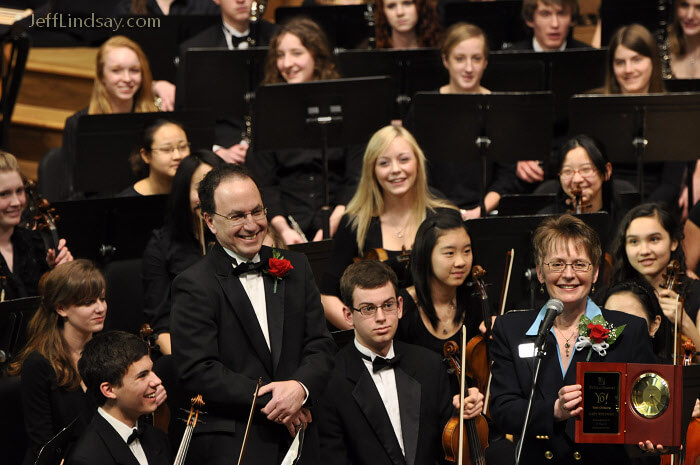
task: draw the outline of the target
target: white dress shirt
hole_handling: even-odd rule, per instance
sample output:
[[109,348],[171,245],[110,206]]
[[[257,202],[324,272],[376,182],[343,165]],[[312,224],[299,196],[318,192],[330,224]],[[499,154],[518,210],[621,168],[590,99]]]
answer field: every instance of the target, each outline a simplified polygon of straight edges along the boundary
[[[532,42],[533,40],[533,47],[534,51],[538,52],[542,52],[545,51],[545,50],[533,36]],[[562,44],[556,51],[563,51],[566,49],[567,41],[565,40]]]
[[[241,33],[235,29],[224,22],[222,22],[224,35],[226,40],[228,49],[233,50],[237,48],[233,46],[232,37],[240,38],[248,36],[250,32],[249,28],[243,33]],[[243,41],[238,45],[237,49],[248,49],[249,45],[248,41]]]
[[[363,357],[363,361],[371,376],[376,386],[390,420],[402,452],[405,456],[404,444],[403,440],[399,405],[394,368],[390,367],[386,368],[374,373],[372,363],[376,357],[382,357],[362,345],[355,338],[354,342],[357,349],[361,354],[371,358],[371,361]],[[392,344],[385,358],[394,358],[393,341]]]
[[108,413],[101,407],[99,407],[98,412],[115,430],[128,446],[130,450],[137,460],[140,465],[148,465],[147,459],[139,438],[137,438],[129,444],[126,442],[136,427],[130,427]]

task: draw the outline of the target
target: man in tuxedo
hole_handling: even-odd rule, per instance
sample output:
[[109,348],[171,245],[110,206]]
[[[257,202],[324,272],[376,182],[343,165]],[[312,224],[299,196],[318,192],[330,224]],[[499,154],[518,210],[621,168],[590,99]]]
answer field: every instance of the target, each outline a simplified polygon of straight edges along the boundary
[[[184,86],[184,61],[186,57],[186,51],[191,48],[226,48],[230,50],[268,46],[277,26],[265,20],[261,19],[255,22],[251,22],[251,7],[254,0],[210,0],[221,7],[221,22],[213,25],[183,43],[180,47],[180,61],[178,81],[178,86]],[[212,150],[229,163],[244,164],[249,144],[242,140],[241,136],[245,128],[244,123],[244,115],[226,115],[217,122],[215,132],[215,144]]]
[[569,38],[570,31],[574,24],[574,20],[578,15],[578,0],[524,0],[522,7],[522,16],[526,25],[532,30],[533,36],[531,40],[514,43],[509,49],[518,50],[551,51],[568,50],[578,48],[591,48],[588,44]]
[[[262,245],[268,227],[265,210],[258,187],[241,166],[229,164],[212,169],[200,183],[198,190],[204,220],[218,241],[204,258],[178,276],[172,286],[171,330],[173,353],[183,387],[189,392],[202,394],[207,410],[206,422],[197,426],[190,453],[200,463],[211,465],[232,463],[239,455],[258,378],[263,382],[250,430],[245,452],[251,463],[267,464],[280,463],[296,431],[307,426],[311,419],[309,409],[320,396],[333,365],[334,343],[327,329],[319,294],[310,266],[304,255],[290,251],[273,250]],[[317,434],[313,425],[306,429],[301,463],[314,463],[318,456]]]
[[139,416],[153,413],[166,396],[160,380],[152,370],[153,364],[150,358],[147,344],[135,335],[117,330],[97,335],[85,345],[77,367],[89,394],[93,396],[99,406],[98,412],[81,436],[66,461],[66,465],[117,465],[167,465],[171,463],[168,440],[165,434],[146,424],[138,425]]
[[[402,314],[403,299],[397,295],[397,277],[385,263],[367,260],[356,263],[346,269],[340,283],[346,321],[354,326],[355,339],[338,353],[335,367],[318,410],[314,413],[320,429],[322,463],[365,465],[432,465],[442,460],[441,435],[446,422],[458,412],[459,396],[452,396],[446,368],[439,355],[425,348],[392,340]],[[465,401],[464,416],[469,419],[480,415],[483,405],[483,395],[471,387]]]

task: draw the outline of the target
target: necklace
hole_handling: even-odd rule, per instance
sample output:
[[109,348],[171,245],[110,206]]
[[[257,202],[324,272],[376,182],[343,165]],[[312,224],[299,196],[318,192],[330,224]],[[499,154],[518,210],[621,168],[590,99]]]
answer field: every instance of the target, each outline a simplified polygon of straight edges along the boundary
[[573,335],[578,335],[578,327],[570,334],[568,338],[566,336],[563,332],[555,327],[557,330],[561,335],[561,337],[565,339],[565,343],[564,345],[566,358],[570,356],[570,351],[571,345],[569,341],[575,336]]
[[[452,311],[456,312],[456,298],[452,300],[451,300],[448,305]],[[449,333],[447,325],[447,323],[442,323],[442,320],[441,322],[443,326],[442,333],[443,335],[447,335]],[[454,316],[453,317],[453,318],[448,321],[453,322]],[[450,325],[454,327],[454,324]]]
[[396,235],[399,239],[403,239],[404,236],[411,221],[411,218],[409,218],[409,220],[405,223],[403,227],[399,228],[395,233]]

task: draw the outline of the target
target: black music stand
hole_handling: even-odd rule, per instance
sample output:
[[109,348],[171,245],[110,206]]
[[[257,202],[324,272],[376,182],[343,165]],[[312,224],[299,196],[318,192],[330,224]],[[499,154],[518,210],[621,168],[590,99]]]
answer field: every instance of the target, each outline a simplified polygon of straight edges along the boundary
[[[478,264],[487,270],[486,282],[495,284],[488,289],[493,301],[497,301],[501,291],[500,286],[503,281],[506,252],[512,248],[516,251],[514,259],[509,292],[506,302],[506,310],[531,308],[538,309],[547,299],[546,294],[539,294],[536,290],[539,285],[534,269],[535,265],[532,249],[532,236],[535,230],[543,220],[552,215],[531,215],[506,217],[496,216],[467,220],[466,224],[471,238],[474,252],[474,264]],[[606,211],[576,215],[599,233],[604,251],[609,242],[608,234],[610,218]]]
[[297,84],[276,84],[260,86],[256,92],[253,133],[256,150],[276,150],[288,148],[318,148],[322,149],[324,205],[323,238],[329,238],[330,201],[329,197],[327,149],[331,146],[343,146],[366,143],[374,132],[389,123],[391,118],[392,97],[395,93],[390,77],[373,77],[310,82]]
[[485,2],[471,2],[460,0],[440,0],[437,7],[441,23],[446,27],[461,21],[475,24],[485,31],[492,51],[504,48],[510,44],[527,39],[530,35],[522,21],[521,13],[522,5],[522,0],[501,0]]
[[319,24],[326,34],[332,47],[346,49],[357,48],[363,41],[367,40],[371,33],[367,14],[369,5],[336,5],[306,6],[295,7],[276,7],[275,12],[275,23],[280,24],[294,17],[301,16],[310,18]]
[[641,24],[654,34],[659,34],[666,26],[668,11],[670,8],[669,4],[664,11],[659,9],[660,0],[602,0],[600,8],[600,19],[602,24],[601,35],[601,45],[608,45],[612,36],[616,30],[623,26],[635,23]]
[[700,79],[664,79],[664,85],[667,91],[672,92],[700,92]]
[[171,119],[182,124],[187,134],[193,150],[201,148],[211,148],[214,139],[213,116],[205,112],[166,112],[93,115],[83,115],[78,119],[76,158],[74,166],[74,191],[89,194],[112,194],[120,192],[137,180],[129,165],[129,156],[140,142],[144,129],[157,119]]
[[501,197],[498,207],[498,216],[504,216],[533,215],[556,202],[556,194],[552,193],[544,194],[506,194]]
[[[625,95],[575,95],[570,102],[570,134],[587,134],[601,142],[612,162],[637,163],[637,187],[643,201],[644,197],[643,173],[645,161],[681,161],[696,162],[698,155],[697,148],[700,144],[700,132],[696,129],[697,116],[700,111],[700,94],[690,93],[673,94]],[[692,193],[692,183],[689,178],[689,189]]]
[[[489,57],[489,67],[496,65],[509,65],[539,62],[544,66],[545,82],[543,90],[549,90],[554,94],[555,116],[556,121],[566,120],[568,116],[568,102],[571,96],[602,86],[604,82],[606,69],[606,49],[573,49],[563,51],[545,52],[523,51],[502,51],[491,53]],[[505,77],[515,83],[521,80],[523,76],[516,74],[512,74]]]
[[487,161],[502,162],[533,158],[533,154],[549,154],[551,142],[553,95],[548,92],[530,93],[494,93],[486,95],[471,94],[445,95],[434,93],[417,93],[414,99],[415,137],[429,159],[446,162],[479,161],[482,167],[481,190],[482,214],[486,213],[483,204],[487,186]]
[[29,321],[40,305],[41,297],[28,297],[0,302],[0,367],[9,362],[24,346],[26,342],[26,328]]
[[289,245],[289,249],[305,254],[311,266],[314,277],[318,286],[320,287],[327,263],[333,251],[333,239],[319,241],[302,243]]
[[141,257],[151,235],[151,230],[162,227],[166,209],[167,195],[94,199],[56,202],[52,204],[60,218],[57,224],[60,237],[65,238],[74,257],[86,258],[103,263],[113,260],[123,260]]

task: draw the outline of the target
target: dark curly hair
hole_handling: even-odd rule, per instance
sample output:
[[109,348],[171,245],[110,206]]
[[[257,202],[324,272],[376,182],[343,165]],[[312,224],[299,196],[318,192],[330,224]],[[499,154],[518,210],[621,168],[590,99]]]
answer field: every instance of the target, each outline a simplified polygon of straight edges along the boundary
[[[442,35],[442,28],[439,22],[437,13],[435,0],[414,0],[416,6],[418,19],[415,27],[419,47],[435,47],[439,46]],[[391,40],[391,27],[388,22],[384,10],[384,4],[385,0],[376,0],[375,17],[376,41],[376,46],[378,49],[394,47]]]
[[277,48],[284,35],[291,34],[299,38],[302,44],[312,55],[314,62],[314,71],[312,80],[321,80],[336,79],[340,77],[331,48],[326,35],[319,25],[309,18],[301,17],[294,17],[277,29],[270,41],[268,53],[266,57],[264,69],[264,78],[261,84],[284,83],[284,79],[277,67]]

